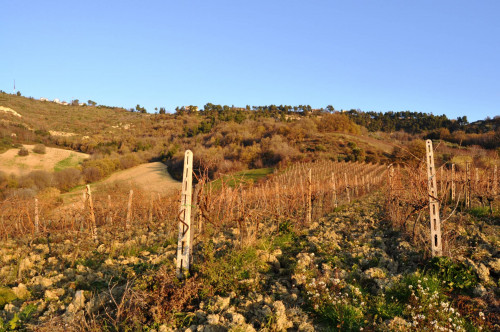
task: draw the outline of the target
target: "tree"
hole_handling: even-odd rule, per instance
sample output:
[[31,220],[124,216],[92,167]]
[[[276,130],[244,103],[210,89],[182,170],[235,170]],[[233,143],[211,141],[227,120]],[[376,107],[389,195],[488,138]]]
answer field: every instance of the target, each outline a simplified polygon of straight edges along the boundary
[[147,113],[146,109],[143,107],[141,107],[138,103],[136,106],[136,110],[141,113]]
[[88,100],[87,104],[88,102],[88,105],[95,106],[96,106],[97,103],[91,100]]
[[159,112],[159,114],[166,114],[166,109],[164,107],[160,107]]

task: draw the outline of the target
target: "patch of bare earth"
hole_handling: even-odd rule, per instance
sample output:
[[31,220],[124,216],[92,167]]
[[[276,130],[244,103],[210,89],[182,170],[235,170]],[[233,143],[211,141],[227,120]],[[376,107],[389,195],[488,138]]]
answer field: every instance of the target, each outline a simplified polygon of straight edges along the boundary
[[59,162],[72,156],[75,158],[84,159],[89,158],[88,154],[63,149],[46,147],[46,154],[39,154],[32,152],[34,145],[24,145],[30,153],[26,156],[19,156],[18,153],[19,149],[10,149],[0,155],[0,171],[10,174],[21,175],[26,174],[34,170],[40,170],[53,171],[56,164]]
[[167,166],[160,162],[154,162],[141,165],[122,171],[113,174],[107,179],[102,182],[104,184],[118,183],[133,186],[137,186],[145,190],[160,193],[167,193],[181,189],[181,183],[171,177],[167,170]]

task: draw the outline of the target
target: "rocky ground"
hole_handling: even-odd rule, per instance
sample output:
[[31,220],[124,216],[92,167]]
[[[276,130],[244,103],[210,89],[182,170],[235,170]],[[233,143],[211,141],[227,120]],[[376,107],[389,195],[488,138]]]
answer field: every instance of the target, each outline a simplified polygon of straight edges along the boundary
[[161,224],[154,228],[128,230],[100,229],[99,244],[93,243],[88,235],[74,234],[2,242],[0,256],[0,315],[0,330],[96,330],[201,331],[350,331],[368,330],[421,331],[499,330],[500,227],[497,219],[463,214],[457,242],[463,247],[455,258],[428,259],[423,248],[411,242],[410,238],[393,229],[384,218],[382,195],[376,194],[346,206],[302,229],[285,220],[265,228],[261,236],[241,246],[238,229],[208,229],[205,235],[197,237],[192,275],[186,282],[180,282],[174,277],[175,237]]

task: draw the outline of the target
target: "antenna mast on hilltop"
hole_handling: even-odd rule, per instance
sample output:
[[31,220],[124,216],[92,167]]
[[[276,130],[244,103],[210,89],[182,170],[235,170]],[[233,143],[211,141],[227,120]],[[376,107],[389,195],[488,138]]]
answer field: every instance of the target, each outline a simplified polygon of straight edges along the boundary
[[15,80],[14,78],[14,84],[13,93],[15,94],[16,93]]

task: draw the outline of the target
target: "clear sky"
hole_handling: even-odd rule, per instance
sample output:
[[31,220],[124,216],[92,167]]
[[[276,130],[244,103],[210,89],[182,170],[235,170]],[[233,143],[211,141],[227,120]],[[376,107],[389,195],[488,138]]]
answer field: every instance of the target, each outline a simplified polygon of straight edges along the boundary
[[315,108],[332,105],[337,109],[359,108],[365,111],[415,111],[447,115],[452,118],[466,115],[470,121],[500,115],[500,0],[420,0],[364,0],[321,1],[269,0],[237,1],[233,0],[119,1],[44,1],[0,0],[0,89],[12,93],[14,78],[18,90],[27,97],[86,101],[90,98],[100,104],[130,108],[139,103],[153,113],[155,107],[165,107],[170,110],[183,105],[225,104],[229,105],[308,104]]

